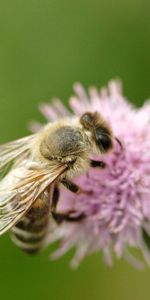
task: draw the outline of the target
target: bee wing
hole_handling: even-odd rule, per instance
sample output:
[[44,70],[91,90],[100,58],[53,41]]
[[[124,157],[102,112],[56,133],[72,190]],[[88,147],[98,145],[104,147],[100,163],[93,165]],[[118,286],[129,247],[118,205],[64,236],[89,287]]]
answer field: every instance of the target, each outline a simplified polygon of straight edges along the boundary
[[26,137],[25,137],[21,139],[4,144],[0,145],[0,171],[9,163],[18,157],[23,153],[27,151],[30,148],[32,140],[35,135],[31,135]]
[[[0,186],[0,235],[7,231],[17,223],[29,209],[39,196],[49,185],[67,169],[67,165],[61,165],[57,167],[53,167],[49,170],[45,169],[36,169],[32,170],[21,167],[17,170],[15,169],[6,176],[2,182]],[[18,178],[18,174],[20,174],[20,179],[15,182],[11,182],[15,179]],[[7,185],[8,182],[8,187]]]

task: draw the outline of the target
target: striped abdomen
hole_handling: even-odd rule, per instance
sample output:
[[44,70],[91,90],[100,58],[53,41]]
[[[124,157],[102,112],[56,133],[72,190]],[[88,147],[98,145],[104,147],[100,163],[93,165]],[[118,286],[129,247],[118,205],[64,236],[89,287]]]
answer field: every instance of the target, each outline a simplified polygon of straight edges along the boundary
[[14,243],[20,248],[24,251],[30,253],[35,253],[39,251],[42,247],[43,246],[43,242],[46,236],[48,231],[49,217],[50,208],[49,205],[49,198],[47,194],[48,193],[44,193],[35,203],[23,219],[12,228],[12,235],[11,237]]

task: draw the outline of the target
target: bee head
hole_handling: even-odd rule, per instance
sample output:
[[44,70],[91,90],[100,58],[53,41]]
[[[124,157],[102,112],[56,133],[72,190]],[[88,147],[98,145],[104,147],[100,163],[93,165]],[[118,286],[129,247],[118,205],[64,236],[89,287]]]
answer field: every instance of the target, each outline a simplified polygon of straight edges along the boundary
[[109,126],[103,119],[99,113],[95,112],[93,113],[87,112],[83,114],[80,119],[80,122],[85,130],[90,132],[91,134],[91,140],[92,144],[95,143],[97,150],[103,153],[107,152],[112,149],[113,145],[113,138],[111,130]]

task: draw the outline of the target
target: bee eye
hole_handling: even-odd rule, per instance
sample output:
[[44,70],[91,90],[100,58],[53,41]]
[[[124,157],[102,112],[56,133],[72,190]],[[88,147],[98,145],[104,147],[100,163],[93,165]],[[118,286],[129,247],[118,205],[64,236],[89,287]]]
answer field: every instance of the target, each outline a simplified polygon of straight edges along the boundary
[[111,139],[108,135],[104,134],[99,135],[97,138],[96,136],[96,140],[98,147],[101,149],[99,150],[106,151],[107,151],[112,148],[112,143]]

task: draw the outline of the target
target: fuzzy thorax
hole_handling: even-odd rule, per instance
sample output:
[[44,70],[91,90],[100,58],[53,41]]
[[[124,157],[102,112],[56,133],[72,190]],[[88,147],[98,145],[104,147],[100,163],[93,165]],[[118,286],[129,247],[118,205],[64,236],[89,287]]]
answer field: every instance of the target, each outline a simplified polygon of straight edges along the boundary
[[36,142],[33,148],[33,156],[37,158],[42,162],[50,166],[55,165],[66,164],[68,167],[67,171],[63,175],[63,177],[71,178],[80,174],[87,170],[89,166],[89,154],[91,146],[89,138],[85,132],[82,128],[82,126],[76,118],[66,118],[53,123],[48,125],[40,132]]

